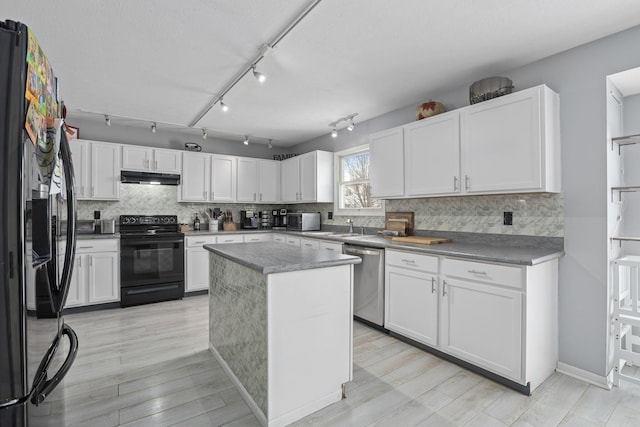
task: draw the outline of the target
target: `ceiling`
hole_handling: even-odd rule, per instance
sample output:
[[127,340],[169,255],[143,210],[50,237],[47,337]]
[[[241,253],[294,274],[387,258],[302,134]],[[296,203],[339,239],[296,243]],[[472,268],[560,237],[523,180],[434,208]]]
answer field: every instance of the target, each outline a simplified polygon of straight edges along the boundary
[[[274,146],[290,146],[331,132],[329,123],[356,112],[356,123],[428,99],[430,93],[464,85],[637,25],[640,8],[638,0],[521,0],[516,3],[506,0],[402,0],[321,0],[257,65],[268,79],[260,85],[249,72],[223,97],[230,110],[224,114],[217,104],[194,126],[231,139],[252,138],[273,139]],[[22,21],[32,28],[60,80],[61,94],[72,116],[104,120],[103,114],[111,115],[113,123],[148,126],[153,122],[187,127],[243,69],[259,56],[260,48],[279,33],[313,1],[271,0],[3,0],[2,18]]]

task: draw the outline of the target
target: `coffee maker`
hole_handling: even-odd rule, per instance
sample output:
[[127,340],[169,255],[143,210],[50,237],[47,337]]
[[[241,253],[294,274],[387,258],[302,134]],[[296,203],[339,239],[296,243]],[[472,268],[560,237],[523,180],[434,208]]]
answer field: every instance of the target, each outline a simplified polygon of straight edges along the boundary
[[258,215],[256,211],[250,210],[240,210],[240,229],[258,229]]
[[273,229],[286,229],[287,221],[286,222],[287,209],[274,209],[273,211],[272,209],[273,225]]

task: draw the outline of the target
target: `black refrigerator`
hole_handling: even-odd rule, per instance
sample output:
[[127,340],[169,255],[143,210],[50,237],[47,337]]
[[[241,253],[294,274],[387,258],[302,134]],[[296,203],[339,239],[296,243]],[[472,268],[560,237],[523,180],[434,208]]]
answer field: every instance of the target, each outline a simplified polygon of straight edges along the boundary
[[[62,314],[73,269],[76,213],[72,162],[62,114],[64,107],[59,100],[58,83],[52,68],[31,31],[23,24],[12,21],[0,21],[0,303],[0,426],[63,425],[64,421],[60,414],[52,418],[43,408],[49,403],[45,400],[62,380],[73,364],[78,348],[77,334],[64,321]],[[27,311],[26,277],[35,274],[38,311]],[[26,248],[31,245],[33,262],[26,265]],[[66,242],[65,249],[58,255],[59,240]],[[62,236],[58,226],[63,222],[68,225]],[[45,315],[46,319],[40,319],[39,309]]]

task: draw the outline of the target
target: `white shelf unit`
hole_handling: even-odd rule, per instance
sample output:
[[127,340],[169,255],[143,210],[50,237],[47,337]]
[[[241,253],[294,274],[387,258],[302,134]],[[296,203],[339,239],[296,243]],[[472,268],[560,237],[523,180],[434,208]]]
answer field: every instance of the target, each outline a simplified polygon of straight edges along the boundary
[[619,386],[620,380],[628,381],[640,386],[640,378],[623,373],[624,365],[640,365],[640,304],[639,300],[640,270],[640,256],[634,255],[627,255],[613,261],[613,278],[614,294],[613,321],[616,344],[614,351],[615,364],[614,375],[614,385]]
[[[614,150],[617,145],[618,148],[618,156],[622,157],[623,154],[622,147],[638,144],[640,144],[640,134],[633,135],[629,135],[611,138],[611,149]],[[611,203],[617,202],[621,203],[623,202],[622,193],[635,193],[640,192],[640,185],[619,185],[610,187]],[[610,236],[611,241],[616,241],[621,245],[623,241],[634,242],[640,242],[640,236],[626,235],[623,234]]]

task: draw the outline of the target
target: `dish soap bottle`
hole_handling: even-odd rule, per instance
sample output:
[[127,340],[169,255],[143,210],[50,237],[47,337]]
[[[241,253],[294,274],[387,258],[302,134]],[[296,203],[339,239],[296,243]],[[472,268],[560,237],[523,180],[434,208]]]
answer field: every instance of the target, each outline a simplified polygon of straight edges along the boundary
[[198,213],[196,213],[195,216],[194,225],[194,229],[195,231],[199,231],[200,229],[200,220],[198,216]]

